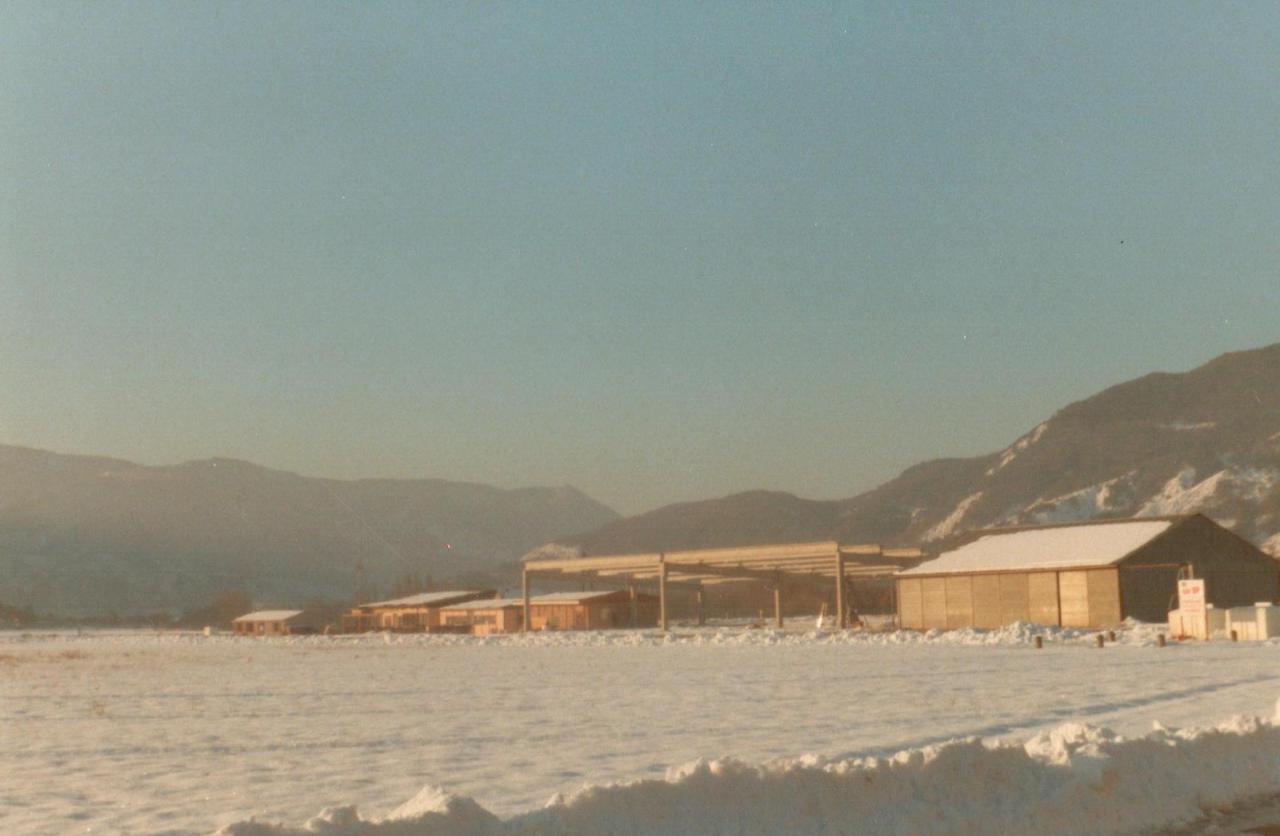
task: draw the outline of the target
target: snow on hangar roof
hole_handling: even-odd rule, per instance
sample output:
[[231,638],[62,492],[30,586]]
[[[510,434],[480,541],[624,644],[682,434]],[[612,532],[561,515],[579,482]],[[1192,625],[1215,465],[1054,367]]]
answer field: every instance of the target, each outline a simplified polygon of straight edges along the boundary
[[1113,564],[1169,529],[1174,521],[1165,520],[1126,520],[1114,522],[1017,530],[985,535],[970,543],[902,572],[900,576],[1100,566]]

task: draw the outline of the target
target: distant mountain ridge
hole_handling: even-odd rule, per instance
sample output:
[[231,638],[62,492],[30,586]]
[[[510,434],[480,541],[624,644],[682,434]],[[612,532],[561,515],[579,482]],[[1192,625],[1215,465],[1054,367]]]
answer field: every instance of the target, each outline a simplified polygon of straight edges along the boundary
[[866,493],[840,501],[811,501],[783,493],[750,492],[712,500],[672,505],[558,541],[546,549],[594,554],[835,538],[842,541],[937,546],[962,531],[1006,525],[1202,512],[1280,556],[1280,349],[1279,345],[1225,354],[1187,373],[1154,373],[1107,389],[1092,397],[1069,405],[1002,450],[984,456],[929,461]]
[[354,591],[357,563],[362,563],[370,592],[384,591],[397,578],[410,573],[440,579],[475,577],[488,580],[538,542],[617,519],[618,513],[571,487],[506,489],[442,480],[339,480],[311,478],[222,457],[157,468],[105,457],[66,455],[20,447],[0,446],[0,602],[53,613],[94,614],[174,610],[201,605],[222,589],[245,588],[259,603],[301,603],[309,598],[348,599]]
[[1221,356],[1190,372],[1149,374],[1068,406],[997,453],[924,462],[869,492],[844,500],[812,501],[781,492],[752,491],[718,499],[676,504],[627,519],[571,487],[508,489],[437,480],[335,480],[310,478],[226,458],[153,468],[115,459],[0,446],[0,604],[68,614],[131,613],[202,606],[223,589],[246,588],[260,604],[296,604],[311,598],[347,599],[354,591],[357,563],[364,564],[369,592],[385,591],[394,579],[410,572],[436,579],[494,583],[515,578],[514,563],[523,553],[612,553],[821,539],[939,547],[965,531],[1003,525],[1202,512],[1280,556],[1280,344]]

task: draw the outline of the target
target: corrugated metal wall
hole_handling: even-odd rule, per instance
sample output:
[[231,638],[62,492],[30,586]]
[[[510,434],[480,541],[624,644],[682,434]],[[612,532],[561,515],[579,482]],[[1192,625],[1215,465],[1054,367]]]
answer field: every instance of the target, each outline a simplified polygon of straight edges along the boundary
[[898,580],[899,621],[902,627],[912,629],[957,629],[967,627],[995,628],[1018,620],[1053,626],[1098,627],[1114,626],[1121,621],[1119,578],[1116,568],[1090,570],[962,575],[928,578],[903,578]]
[[918,630],[923,629],[922,579],[899,579],[897,583],[897,600],[899,625],[904,628]]
[[1045,625],[1059,625],[1059,616],[1057,572],[1038,572],[1028,574],[1029,622]]
[[1090,627],[1088,574],[1083,571],[1058,572],[1058,588],[1061,625],[1072,627]]
[[1025,573],[999,575],[1000,603],[1000,624],[1006,624],[1030,619],[1028,577]]
[[972,576],[952,576],[946,578],[946,629],[957,629],[973,625]]
[[1001,612],[1000,575],[974,575],[972,579],[973,625],[980,628],[994,628],[1002,625]]
[[1088,570],[1088,593],[1089,627],[1106,627],[1118,625],[1122,620],[1121,602],[1119,583],[1119,573],[1117,569]]
[[945,578],[924,578],[922,585],[923,613],[922,629],[946,629],[946,585]]

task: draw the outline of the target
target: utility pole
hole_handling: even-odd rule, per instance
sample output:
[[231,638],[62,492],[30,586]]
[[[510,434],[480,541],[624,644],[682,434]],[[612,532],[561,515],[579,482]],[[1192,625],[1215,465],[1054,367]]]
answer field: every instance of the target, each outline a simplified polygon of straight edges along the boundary
[[362,556],[358,560],[355,569],[353,592],[353,605],[356,606],[363,604],[367,593],[366,586],[366,571]]

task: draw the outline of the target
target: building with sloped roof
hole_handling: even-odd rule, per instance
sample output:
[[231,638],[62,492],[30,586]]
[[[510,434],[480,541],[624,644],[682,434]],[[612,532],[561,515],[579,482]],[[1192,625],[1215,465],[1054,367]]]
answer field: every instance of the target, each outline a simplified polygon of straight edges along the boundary
[[1276,600],[1280,592],[1280,563],[1253,544],[1199,514],[1184,516],[1120,520],[975,531],[964,544],[896,575],[897,607],[900,626],[913,629],[992,628],[1019,621],[1070,627],[1109,627],[1129,618],[1161,623],[1175,607],[1178,577],[1205,578],[1209,604],[1222,608]]
[[535,596],[530,599],[530,629],[537,631],[546,630],[588,630],[654,626],[658,624],[659,606],[658,596],[622,591],[560,592]]
[[443,607],[440,614],[442,630],[465,632],[480,636],[495,634],[520,632],[523,624],[523,600],[519,598],[495,598],[470,601]]
[[318,629],[314,619],[302,610],[264,610],[248,613],[232,620],[233,631],[238,635],[257,636],[276,636],[315,633]]
[[455,590],[424,593],[357,605],[342,616],[343,632],[353,633],[375,631],[412,632],[428,632],[441,626],[440,613],[443,608],[469,601],[495,598],[496,590]]

